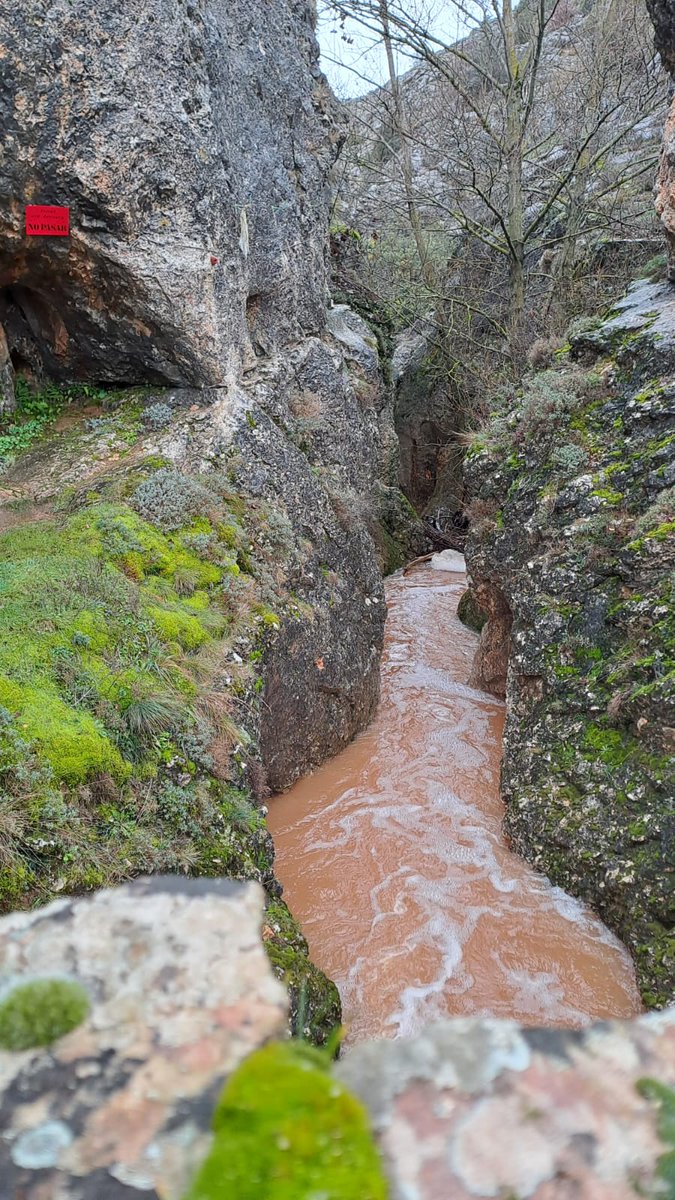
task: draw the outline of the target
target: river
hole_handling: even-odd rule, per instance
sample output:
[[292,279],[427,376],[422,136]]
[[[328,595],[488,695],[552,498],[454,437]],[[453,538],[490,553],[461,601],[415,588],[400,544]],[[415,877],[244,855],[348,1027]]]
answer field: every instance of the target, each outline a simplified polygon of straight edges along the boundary
[[348,1044],[370,1037],[410,1035],[432,1020],[449,1015],[492,1015],[534,1024],[578,1026],[600,1017],[630,1017],[641,1011],[631,959],[624,947],[587,908],[547,881],[510,850],[503,833],[499,780],[504,706],[494,698],[465,686],[478,638],[456,618],[456,605],[465,587],[465,576],[422,566],[386,581],[388,611],[380,704],[372,725],[338,756],[270,802],[269,823],[277,850],[276,872],[284,887],[285,899],[300,922],[315,962],[336,982],[341,993]]

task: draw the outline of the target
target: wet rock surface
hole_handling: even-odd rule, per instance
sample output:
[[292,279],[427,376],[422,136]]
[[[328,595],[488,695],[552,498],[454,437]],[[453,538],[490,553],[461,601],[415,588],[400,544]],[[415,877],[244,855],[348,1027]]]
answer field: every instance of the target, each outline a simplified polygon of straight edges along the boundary
[[0,924],[0,1001],[17,985],[38,977],[68,978],[80,982],[90,998],[91,1010],[81,1026],[48,1048],[15,1052],[0,1051],[0,1173],[3,1200],[126,1200],[133,1196],[179,1200],[210,1145],[210,1117],[224,1081],[247,1055],[272,1037],[284,1035],[288,1002],[266,959],[259,934],[263,892],[254,884],[158,877],[84,899],[60,900],[42,911],[5,917]]
[[414,1039],[370,1044],[351,1051],[337,1067],[337,1074],[367,1105],[392,1186],[391,1200],[469,1200],[476,1197],[512,1197],[527,1200],[633,1200],[636,1194],[668,1194],[656,1190],[661,1158],[671,1145],[660,1140],[658,1109],[645,1095],[641,1079],[654,1076],[671,1089],[675,1083],[675,1016],[672,1012],[624,1024],[607,1022],[583,1031],[528,1030],[511,1023],[486,1020],[458,1020],[433,1026]]
[[502,788],[507,804],[506,826],[516,848],[566,890],[590,902],[633,952],[645,1001],[652,1006],[671,1002],[675,993],[675,874],[673,608],[675,442],[673,296],[668,285],[635,288],[612,319],[575,339],[557,369],[526,379],[524,389],[496,414],[467,460],[467,481],[475,499],[467,562],[475,597],[488,615],[473,676],[507,698]]
[[[33,0],[0,18],[3,48],[0,118],[7,137],[0,167],[0,315],[18,361],[60,379],[224,385],[230,371],[303,331],[320,329],[324,320],[324,245],[328,206],[326,180],[341,134],[335,106],[319,70],[311,4],[276,0],[258,12],[238,0],[203,0],[187,5],[165,0],[142,0],[132,14],[122,7],[96,9],[86,0]],[[70,206],[71,237],[25,237],[24,208],[28,203]]]

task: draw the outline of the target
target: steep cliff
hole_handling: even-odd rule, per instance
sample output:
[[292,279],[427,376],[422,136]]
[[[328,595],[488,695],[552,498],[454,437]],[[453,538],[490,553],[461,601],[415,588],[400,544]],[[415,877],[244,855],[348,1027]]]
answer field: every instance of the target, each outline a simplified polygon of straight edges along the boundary
[[[659,170],[656,185],[656,208],[665,229],[669,252],[668,273],[671,281],[675,281],[675,100],[673,100],[665,124]],[[647,0],[647,5],[655,30],[655,44],[664,66],[672,78],[675,78],[675,8],[671,0]]]
[[[363,321],[343,308],[326,311],[324,255],[328,221],[328,174],[341,132],[319,69],[310,4],[275,0],[262,13],[235,3],[144,0],[132,13],[36,0],[6,22],[0,104],[10,134],[0,169],[0,292],[7,353],[0,337],[0,372],[10,413],[0,423],[0,780],[5,819],[0,865],[0,902],[5,910],[159,870],[260,880],[268,894],[267,950],[291,988],[294,1017],[320,1040],[340,1020],[337,992],[308,961],[306,945],[280,898],[261,801],[343,746],[369,718],[377,700],[384,611],[380,569],[405,553],[393,530],[403,506],[396,485],[396,441],[375,343]],[[70,205],[70,238],[26,237],[21,229],[25,203]]]
[[527,378],[521,391],[506,398],[469,453],[465,474],[473,497],[473,523],[466,555],[475,598],[488,615],[474,672],[475,682],[507,696],[502,786],[507,805],[506,827],[516,847],[563,888],[588,900],[634,952],[644,998],[650,1006],[672,1002],[675,995],[675,772],[673,768],[675,697],[672,582],[675,563],[675,408],[672,395],[675,366],[675,299],[669,285],[636,285],[610,319],[577,328],[551,370]]
[[[57,379],[120,383],[228,384],[242,365],[254,361],[256,352],[323,325],[326,179],[340,136],[334,105],[319,69],[310,3],[276,0],[259,13],[240,0],[143,0],[134,6],[94,6],[87,0],[29,0],[20,11],[0,14],[3,69],[0,84],[0,122],[5,132],[0,171],[0,287],[11,352]],[[24,237],[24,205],[53,204],[71,207],[71,238]]]

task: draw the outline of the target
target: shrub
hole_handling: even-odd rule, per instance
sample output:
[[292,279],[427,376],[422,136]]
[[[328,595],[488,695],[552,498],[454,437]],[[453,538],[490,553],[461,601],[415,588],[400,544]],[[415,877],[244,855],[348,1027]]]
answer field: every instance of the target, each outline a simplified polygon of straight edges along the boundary
[[571,443],[556,447],[551,454],[551,464],[565,475],[573,475],[584,468],[588,463],[588,455],[582,448],[575,444]]
[[567,328],[565,336],[566,340],[570,342],[596,330],[602,325],[602,318],[598,316],[593,316],[583,315],[574,319]]
[[142,518],[164,530],[176,530],[188,524],[192,518],[203,512],[205,508],[213,505],[214,499],[210,492],[198,482],[174,470],[164,468],[157,471],[148,479],[141,483],[132,496],[130,502]]
[[540,370],[550,367],[553,363],[555,354],[560,347],[560,340],[556,338],[539,338],[533,343],[528,352],[527,357],[528,362],[531,367],[536,370]]
[[161,403],[156,403],[147,407],[141,414],[141,419],[144,425],[152,431],[156,431],[166,427],[172,421],[172,410],[167,404]]

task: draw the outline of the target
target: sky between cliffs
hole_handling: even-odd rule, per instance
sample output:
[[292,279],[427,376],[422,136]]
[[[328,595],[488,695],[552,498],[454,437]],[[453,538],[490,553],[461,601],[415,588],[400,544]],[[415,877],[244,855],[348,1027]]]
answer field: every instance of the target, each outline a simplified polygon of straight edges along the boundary
[[[319,3],[318,35],[322,53],[322,67],[337,95],[342,99],[362,95],[387,81],[387,65],[383,47],[370,32],[364,30],[354,21],[345,22],[344,30],[336,17],[329,14],[327,3]],[[412,0],[406,8],[409,13],[418,15],[435,35],[451,43],[462,35],[464,30],[454,5],[446,0]],[[414,65],[415,60],[397,53],[398,74],[402,74]]]

